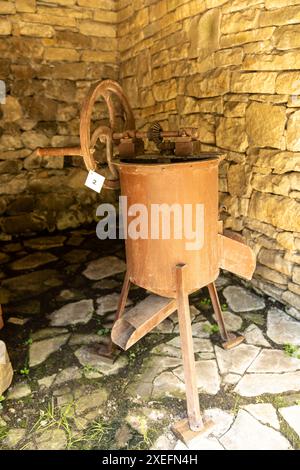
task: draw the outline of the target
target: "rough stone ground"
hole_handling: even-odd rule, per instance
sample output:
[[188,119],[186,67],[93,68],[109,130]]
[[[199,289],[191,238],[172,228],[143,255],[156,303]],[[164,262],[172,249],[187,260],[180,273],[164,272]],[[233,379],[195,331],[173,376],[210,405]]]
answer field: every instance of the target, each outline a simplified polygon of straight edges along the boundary
[[[0,300],[4,305],[6,327],[0,333],[1,338],[6,342],[15,373],[12,386],[0,399],[0,448],[6,449],[181,449],[186,447],[175,439],[170,429],[172,423],[185,416],[186,410],[177,318],[173,315],[126,353],[121,351],[113,365],[103,362],[97,353],[97,345],[107,342],[124,274],[124,254],[122,244],[98,241],[93,228],[2,243],[0,260]],[[210,434],[195,439],[189,446],[194,449],[300,449],[300,330],[299,313],[292,309],[287,313],[284,306],[257,294],[239,280],[223,273],[218,280],[217,285],[229,330],[243,332],[247,340],[234,350],[226,351],[222,349],[207,291],[203,289],[190,297],[200,403],[205,417],[214,419],[215,425]],[[128,306],[135,305],[149,294],[138,288],[131,288]]]

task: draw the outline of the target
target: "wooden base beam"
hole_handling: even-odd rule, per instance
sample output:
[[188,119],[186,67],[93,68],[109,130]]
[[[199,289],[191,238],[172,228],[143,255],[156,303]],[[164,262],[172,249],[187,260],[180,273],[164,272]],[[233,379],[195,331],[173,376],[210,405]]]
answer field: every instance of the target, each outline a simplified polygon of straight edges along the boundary
[[230,333],[228,341],[222,343],[223,348],[226,350],[232,349],[242,343],[245,339],[245,337],[241,335],[239,336],[237,336],[233,334],[231,335]]
[[232,333],[228,332],[225,324],[224,317],[221,307],[218,295],[216,288],[215,283],[211,283],[207,286],[209,291],[209,292],[217,323],[219,327],[221,337],[223,341],[222,345],[224,349],[228,350],[234,348],[240,344],[245,340],[244,336],[237,336]]
[[188,265],[176,265],[176,279],[177,305],[179,326],[183,364],[184,376],[186,389],[187,411],[189,427],[192,431],[197,432],[201,431],[204,426],[200,410],[199,400],[196,376],[195,358],[194,355],[192,331],[188,294],[185,290],[185,275]]
[[197,431],[191,430],[188,419],[184,419],[172,425],[171,429],[175,436],[179,439],[186,445],[188,446],[193,439],[202,435],[210,432],[215,425],[215,424],[212,420],[204,421],[201,429]]

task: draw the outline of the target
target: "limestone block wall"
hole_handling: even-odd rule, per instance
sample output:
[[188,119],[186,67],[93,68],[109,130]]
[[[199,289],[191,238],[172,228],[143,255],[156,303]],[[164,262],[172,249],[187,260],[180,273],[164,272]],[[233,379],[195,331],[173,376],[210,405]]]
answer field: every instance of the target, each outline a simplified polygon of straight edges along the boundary
[[300,309],[300,48],[300,0],[118,0],[118,44],[120,56],[120,77],[133,105],[139,128],[145,128],[150,121],[159,120],[166,129],[185,125],[198,127],[203,150],[225,150],[227,157],[220,169],[220,203],[225,226],[243,234],[256,252],[258,261],[254,285],[273,297]]
[[[12,234],[70,228],[94,220],[96,207],[99,203],[99,195],[83,187],[86,173],[81,167],[81,158],[37,158],[32,151],[39,146],[70,146],[79,144],[79,113],[82,100],[91,83],[107,78],[118,79],[118,64],[116,30],[117,15],[115,0],[0,0],[0,80],[5,82],[7,95],[5,104],[0,105],[0,239],[7,238]],[[104,109],[100,104],[95,113],[95,120],[103,115]],[[105,191],[101,194],[106,200],[112,197],[111,192]],[[98,158],[104,158],[100,148]]]

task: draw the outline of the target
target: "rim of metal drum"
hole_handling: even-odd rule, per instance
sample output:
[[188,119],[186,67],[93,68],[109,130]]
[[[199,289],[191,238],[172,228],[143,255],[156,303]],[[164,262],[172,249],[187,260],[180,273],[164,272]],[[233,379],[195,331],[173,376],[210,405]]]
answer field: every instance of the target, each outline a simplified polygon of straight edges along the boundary
[[120,169],[134,170],[138,172],[146,170],[150,172],[154,172],[168,168],[169,169],[175,169],[182,166],[189,167],[214,166],[222,160],[219,156],[214,156],[216,157],[212,157],[205,159],[201,159],[194,161],[172,162],[168,163],[140,163],[134,162],[130,163],[118,161],[114,161],[113,165]]

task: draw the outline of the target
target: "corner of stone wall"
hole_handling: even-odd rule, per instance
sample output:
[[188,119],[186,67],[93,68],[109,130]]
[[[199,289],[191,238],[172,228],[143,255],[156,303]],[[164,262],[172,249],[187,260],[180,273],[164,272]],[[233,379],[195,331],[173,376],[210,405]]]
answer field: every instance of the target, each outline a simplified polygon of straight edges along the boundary
[[254,286],[276,299],[300,309],[300,142],[299,135],[300,109],[300,0],[208,0],[201,2],[197,0],[132,0],[118,0],[118,44],[120,55],[120,77],[132,103],[139,127],[144,130],[152,121],[159,120],[164,128],[177,128],[181,126],[198,126],[203,151],[222,150],[228,155],[220,168],[220,204],[225,227],[242,233],[257,255],[257,268],[253,282]]

